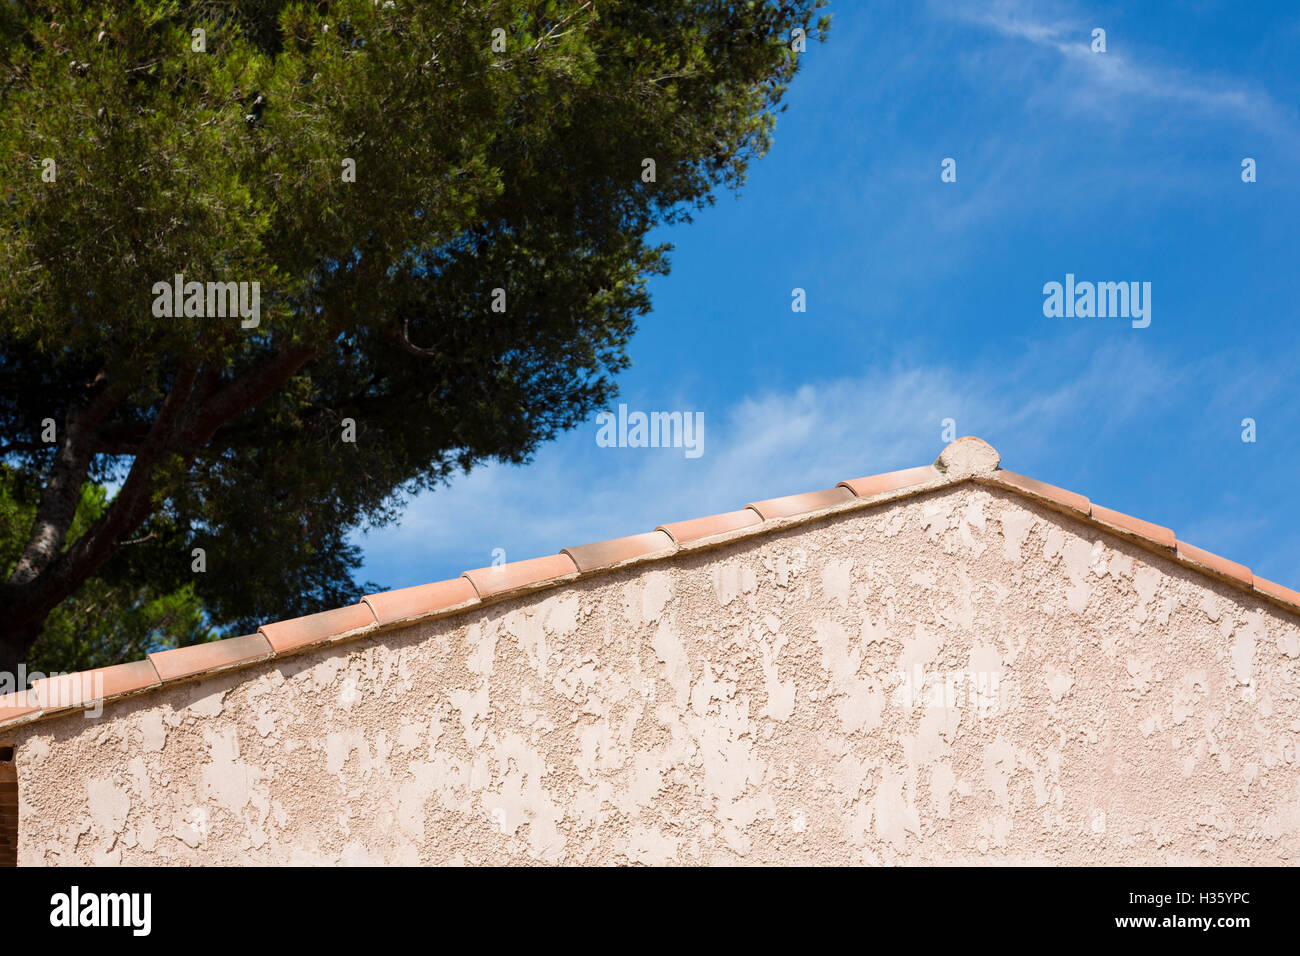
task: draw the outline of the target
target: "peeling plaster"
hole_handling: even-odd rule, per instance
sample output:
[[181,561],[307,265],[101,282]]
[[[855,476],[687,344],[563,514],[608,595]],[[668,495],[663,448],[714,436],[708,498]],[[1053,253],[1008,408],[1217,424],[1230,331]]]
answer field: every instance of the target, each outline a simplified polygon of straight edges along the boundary
[[98,721],[67,715],[13,729],[20,775],[20,862],[27,864],[434,864],[999,863],[1294,864],[1300,856],[1300,627],[1294,616],[1073,519],[997,489],[964,485],[573,582],[569,585],[112,703]]

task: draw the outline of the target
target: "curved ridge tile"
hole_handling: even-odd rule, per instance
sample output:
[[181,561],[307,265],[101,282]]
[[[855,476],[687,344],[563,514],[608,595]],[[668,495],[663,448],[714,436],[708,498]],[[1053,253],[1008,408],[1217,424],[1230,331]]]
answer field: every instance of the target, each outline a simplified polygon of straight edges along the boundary
[[188,646],[149,654],[148,658],[153,664],[161,680],[172,681],[229,668],[271,657],[275,652],[264,635],[256,633],[248,635]]
[[479,601],[479,595],[471,581],[462,575],[458,578],[368,595],[363,598],[363,603],[369,606],[379,624],[385,626],[468,608]]
[[657,529],[650,532],[602,541],[563,549],[561,553],[569,555],[580,572],[587,572],[617,565],[633,560],[654,555],[666,555],[676,550],[676,541],[665,532]]
[[277,655],[312,645],[355,636],[377,627],[378,623],[370,607],[361,603],[292,619],[263,625],[258,629],[270,643]]
[[841,481],[838,486],[847,488],[857,497],[866,498],[927,483],[938,481],[946,477],[931,465],[926,465],[860,478]]
[[579,568],[568,554],[560,554],[530,559],[466,571],[463,576],[471,582],[481,598],[493,597],[509,593],[527,591],[576,576]]
[[660,525],[656,530],[662,531],[668,534],[679,544],[695,541],[755,526],[761,523],[763,519],[756,510],[748,508]]
[[764,520],[793,517],[827,509],[851,500],[856,496],[849,488],[840,486],[828,489],[779,497],[751,503],[746,506],[756,511]]

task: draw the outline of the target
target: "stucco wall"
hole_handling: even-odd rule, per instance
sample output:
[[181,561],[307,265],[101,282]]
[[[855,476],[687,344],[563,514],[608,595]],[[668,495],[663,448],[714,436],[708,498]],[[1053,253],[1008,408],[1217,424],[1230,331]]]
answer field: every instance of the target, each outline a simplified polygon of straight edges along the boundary
[[1300,853],[1300,631],[1295,616],[999,489],[967,485],[617,572],[472,612],[109,704],[100,720],[68,715],[22,728],[16,735],[20,782],[20,863],[677,863],[1178,862],[1232,864],[1294,862]]

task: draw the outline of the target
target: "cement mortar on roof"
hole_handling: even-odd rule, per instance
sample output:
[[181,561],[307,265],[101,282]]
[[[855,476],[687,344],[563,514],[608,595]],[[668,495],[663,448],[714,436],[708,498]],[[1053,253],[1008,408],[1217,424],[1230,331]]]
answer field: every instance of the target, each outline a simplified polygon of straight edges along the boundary
[[[574,582],[565,586],[107,705],[102,719],[69,715],[10,729],[20,774],[20,864],[321,863],[939,863],[966,862],[1280,864],[1300,857],[1300,631],[1295,616],[1073,519],[996,488],[967,484]],[[913,674],[912,700],[896,675]]]
[[971,436],[967,436],[948,444],[935,462],[935,467],[947,478],[963,477],[983,473],[990,473],[996,470],[1000,463],[1000,456],[993,447],[981,439]]

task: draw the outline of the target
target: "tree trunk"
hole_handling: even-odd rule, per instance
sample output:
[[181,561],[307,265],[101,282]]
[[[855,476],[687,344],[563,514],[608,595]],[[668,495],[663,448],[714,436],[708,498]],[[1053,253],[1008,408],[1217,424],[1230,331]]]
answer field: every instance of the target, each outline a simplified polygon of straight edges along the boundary
[[18,692],[27,688],[18,684],[19,665],[24,663],[26,675],[32,671],[30,663],[26,658],[27,651],[39,636],[42,628],[41,623],[12,628],[6,625],[0,637],[0,675],[6,675],[9,679],[0,683],[7,684]]
[[37,526],[25,554],[7,582],[0,583],[0,664],[17,666],[41,632],[48,614],[74,592],[120,548],[120,542],[146,521],[152,510],[156,466],[165,454],[177,454],[188,465],[222,425],[260,404],[317,354],[315,347],[291,346],[277,353],[263,366],[212,391],[205,389],[197,408],[191,408],[191,394],[200,370],[194,363],[183,364],[135,457],[123,485],[95,524],[64,549],[64,541],[95,449],[89,435],[111,407],[114,400],[106,389],[83,414],[70,416],[64,443],[39,507]]

